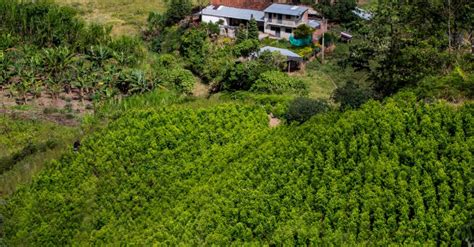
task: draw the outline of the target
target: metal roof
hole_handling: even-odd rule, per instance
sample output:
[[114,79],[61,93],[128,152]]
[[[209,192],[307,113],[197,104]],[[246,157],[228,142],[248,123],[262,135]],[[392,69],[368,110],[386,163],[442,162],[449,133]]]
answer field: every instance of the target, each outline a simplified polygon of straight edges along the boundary
[[281,14],[296,16],[299,16],[306,12],[308,9],[308,7],[302,6],[291,5],[283,4],[272,4],[267,8],[263,11],[265,12]]
[[219,17],[230,18],[244,20],[251,20],[252,16],[254,17],[257,22],[263,22],[264,20],[264,12],[255,10],[235,8],[231,7],[223,6],[215,6],[211,5],[202,10],[201,14],[203,15],[207,15]]
[[353,36],[351,34],[344,32],[340,32],[340,35],[346,38],[351,39]]
[[362,19],[365,20],[369,21],[370,20],[373,18],[373,14],[370,12],[360,8],[356,7],[352,12],[353,13]]
[[259,54],[266,51],[274,52],[278,52],[282,55],[287,57],[289,61],[290,60],[297,61],[302,61],[303,59],[301,56],[289,50],[285,49],[268,46],[266,46],[260,49]]
[[310,20],[307,22],[308,26],[310,26],[312,28],[317,29],[321,26],[320,22],[315,20]]

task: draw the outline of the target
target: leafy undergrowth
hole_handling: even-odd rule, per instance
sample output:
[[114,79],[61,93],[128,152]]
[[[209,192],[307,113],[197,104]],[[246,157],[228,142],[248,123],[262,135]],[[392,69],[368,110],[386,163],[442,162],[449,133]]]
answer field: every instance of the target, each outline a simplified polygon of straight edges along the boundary
[[61,154],[65,149],[70,148],[73,141],[77,134],[77,129],[73,127],[67,127],[44,121],[13,118],[5,115],[0,117],[0,196],[7,195],[14,191],[17,185],[26,182],[43,167],[45,163],[54,158],[59,158]]
[[473,185],[474,109],[471,104],[456,109],[443,104],[429,105],[417,102],[409,95],[383,103],[370,102],[360,110],[320,115],[301,125],[291,125],[270,129],[265,110],[253,106],[221,105],[209,108],[185,109],[171,106],[164,109],[131,110],[85,140],[79,153],[70,153],[44,170],[29,187],[24,187],[12,196],[3,208],[5,243],[11,245],[97,245],[127,243],[140,245],[153,243],[198,245],[293,244],[369,244],[378,245],[397,244],[460,245],[466,231],[464,227],[474,217]]

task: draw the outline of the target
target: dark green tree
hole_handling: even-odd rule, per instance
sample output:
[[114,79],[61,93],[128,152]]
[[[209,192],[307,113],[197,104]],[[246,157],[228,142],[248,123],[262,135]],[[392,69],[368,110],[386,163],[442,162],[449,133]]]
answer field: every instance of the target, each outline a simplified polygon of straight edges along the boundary
[[317,114],[326,112],[330,110],[328,103],[323,100],[316,100],[302,97],[298,97],[293,100],[290,104],[286,114],[285,113],[285,118],[290,122],[295,122],[302,123],[308,120],[313,116]]
[[203,72],[208,51],[208,45],[207,34],[206,30],[202,29],[188,29],[181,38],[180,52],[182,56],[186,58],[189,67],[194,73],[199,74]]
[[352,81],[349,81],[342,87],[336,89],[333,93],[332,98],[336,103],[340,103],[340,109],[343,111],[347,109],[354,109],[359,107],[371,98],[371,93],[369,90],[361,88],[360,86],[356,84]]
[[191,0],[167,0],[166,7],[167,5],[167,10],[165,14],[166,22],[165,20],[166,25],[170,25],[175,24],[182,20],[187,16],[191,14],[192,8],[192,4]]
[[253,16],[249,22],[248,29],[248,39],[257,40],[258,42],[259,38],[259,32],[257,22]]
[[246,26],[242,24],[241,24],[236,31],[236,44],[238,44],[248,39],[248,31]]
[[309,26],[305,24],[301,25],[298,26],[298,27],[294,29],[294,37],[297,39],[302,39],[307,38],[312,35],[312,34],[314,30]]

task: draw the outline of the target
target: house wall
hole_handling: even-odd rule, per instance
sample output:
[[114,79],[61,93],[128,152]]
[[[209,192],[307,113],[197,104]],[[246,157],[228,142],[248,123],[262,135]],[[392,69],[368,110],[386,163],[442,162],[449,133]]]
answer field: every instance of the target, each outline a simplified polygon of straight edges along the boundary
[[309,19],[309,11],[306,11],[303,15],[303,17],[302,18],[305,23],[307,23]]
[[282,20],[280,22],[278,19],[278,14],[272,13],[265,13],[265,23],[271,23],[275,25],[289,27],[295,27],[303,23],[304,23],[304,17],[300,19],[297,18],[297,16],[280,15],[282,16]]
[[[280,28],[280,38],[288,39],[293,32],[294,28],[302,24],[307,23],[308,19],[308,11],[306,11],[300,19],[296,16],[290,16],[282,15],[282,20],[278,22],[278,15],[273,13],[265,13],[265,21],[264,32],[277,37],[277,33],[274,28]],[[272,15],[271,22],[270,21],[270,15]]]
[[[278,26],[269,24],[265,24],[265,27],[264,32],[273,36],[277,37],[277,32],[275,29],[275,28],[279,28],[280,30],[280,38],[289,39],[290,36],[293,32],[293,28],[289,27]],[[289,32],[286,31],[291,31]]]
[[326,31],[327,33],[328,27],[328,26],[327,22],[321,22],[321,24],[320,28],[316,29],[314,33],[313,34],[313,41],[318,41],[321,36],[322,38],[322,36]]
[[202,22],[207,23],[217,23],[221,20],[223,21],[223,25],[229,25],[229,22],[227,18],[218,17],[206,15],[202,15]]

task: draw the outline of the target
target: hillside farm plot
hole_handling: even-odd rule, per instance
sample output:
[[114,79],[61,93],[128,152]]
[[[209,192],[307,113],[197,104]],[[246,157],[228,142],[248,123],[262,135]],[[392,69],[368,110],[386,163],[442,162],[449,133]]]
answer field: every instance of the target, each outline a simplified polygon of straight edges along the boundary
[[268,115],[260,108],[227,105],[204,109],[187,109],[172,107],[132,111],[123,115],[104,129],[85,139],[79,153],[67,155],[44,170],[30,186],[24,187],[10,198],[8,204],[0,210],[5,217],[6,244],[14,245],[102,245],[123,243],[152,244],[225,245],[251,243],[255,245],[305,245],[313,243],[351,245],[391,245],[448,244],[461,245],[462,237],[474,211],[471,187],[473,183],[472,163],[473,131],[472,105],[455,109],[443,104],[429,105],[417,102],[413,97],[403,97],[383,103],[369,102],[360,110],[320,115],[303,124],[268,128]]
[[141,28],[146,24],[148,13],[152,11],[159,12],[163,12],[165,8],[165,4],[164,0],[56,0],[57,3],[68,5],[77,8],[82,14],[85,19],[90,22],[111,25],[113,26],[112,33],[115,35],[128,35],[139,32]]

